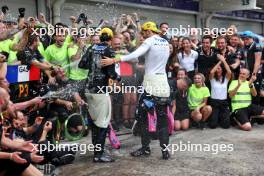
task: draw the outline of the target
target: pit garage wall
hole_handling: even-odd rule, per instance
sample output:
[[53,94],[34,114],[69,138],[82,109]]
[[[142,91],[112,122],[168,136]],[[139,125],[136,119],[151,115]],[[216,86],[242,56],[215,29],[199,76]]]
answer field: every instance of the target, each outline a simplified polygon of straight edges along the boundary
[[[103,18],[106,19],[111,19],[123,13],[130,13],[137,12],[140,16],[141,21],[153,20],[159,23],[165,21],[170,23],[170,27],[179,27],[179,25],[187,26],[188,25],[195,26],[195,14],[189,14],[170,12],[157,10],[143,9],[136,8],[117,5],[102,5],[102,3],[97,3],[85,1],[66,0],[66,3],[62,6],[61,21],[67,24],[71,24],[68,18],[71,14],[72,15],[78,16],[82,11],[89,15],[89,18],[94,19],[96,24],[100,22],[98,21]],[[210,27],[227,27],[234,23],[237,26],[239,31],[250,30],[256,33],[264,35],[264,23],[262,22],[245,21],[233,19],[229,19],[216,17],[211,18],[211,23]],[[10,13],[6,20],[16,21],[18,14],[18,8],[22,7],[26,8],[26,17],[31,16],[36,16],[37,10],[37,5],[35,0],[0,0],[0,6],[6,5],[10,8]]]
[[[117,17],[124,13],[127,14],[136,12],[140,15],[141,22],[150,20],[154,21],[158,23],[164,22],[164,21],[169,23],[170,27],[179,28],[180,24],[181,25],[186,28],[188,24],[191,27],[197,27],[196,22],[196,14],[190,14],[175,12],[170,12],[161,10],[157,10],[133,7],[121,5],[115,5],[100,3],[92,2],[87,0],[87,1],[66,0],[66,3],[62,7],[61,18],[64,23],[70,24],[68,17],[72,15],[77,16],[82,12],[88,14],[88,18],[94,19],[95,24],[98,24],[101,18],[102,19],[110,20],[114,18],[112,17]],[[210,28],[216,27],[219,28],[227,28],[232,24],[236,25],[239,31],[251,30],[252,31],[259,34],[264,35],[263,22],[246,21],[242,20],[222,18],[218,17],[212,17]]]
[[263,29],[262,24],[263,26],[263,22],[246,21],[230,19],[215,17],[214,17],[211,19],[210,28],[217,27],[215,28],[220,28],[222,27],[227,28],[232,24],[236,25],[236,26],[238,29],[238,31],[245,31],[247,30],[255,32],[253,33],[262,34],[262,36],[264,32]]
[[131,14],[137,12],[141,20],[141,22],[146,21],[154,21],[158,23],[164,22],[168,22],[170,25],[170,27],[179,27],[179,25],[187,26],[188,25],[195,27],[195,15],[191,14],[187,14],[171,12],[164,11],[158,10],[145,9],[141,8],[141,9],[137,8],[118,5],[112,5],[108,4],[108,5],[100,3],[89,2],[79,1],[74,1],[68,0],[62,7],[61,18],[64,23],[68,24],[70,23],[69,16],[73,15],[76,16],[83,12],[89,16],[87,17],[94,20],[95,24],[99,23],[100,19],[112,20],[114,16],[117,17],[124,13],[125,14]]

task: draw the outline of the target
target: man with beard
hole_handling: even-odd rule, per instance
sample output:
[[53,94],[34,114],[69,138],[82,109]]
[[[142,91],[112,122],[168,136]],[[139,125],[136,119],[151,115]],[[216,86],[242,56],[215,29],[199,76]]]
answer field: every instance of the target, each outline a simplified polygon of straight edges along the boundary
[[[238,34],[234,34],[230,36],[229,45],[230,46],[227,46],[229,51],[230,51],[236,55],[238,56],[236,57],[240,59],[242,58],[243,50],[241,47],[240,42],[241,44],[241,39],[239,35]],[[235,75],[235,79],[238,78],[239,74],[239,67],[237,71],[236,70],[234,77]]]
[[[45,51],[45,60],[43,60],[48,62],[48,63],[58,67],[63,67],[69,64],[68,52],[68,48],[69,44],[67,40],[66,41],[66,37],[65,30],[63,33],[63,26],[60,26],[60,24],[56,24],[55,27],[56,32],[53,37],[53,38],[55,41],[55,43],[47,47],[47,48]],[[56,81],[49,71],[46,71],[46,73],[49,79],[49,84],[55,84]],[[64,71],[67,77],[68,77],[69,71],[68,69],[64,69]]]
[[238,75],[239,73],[240,59],[240,55],[239,55],[232,50],[230,50],[227,46],[227,41],[225,37],[224,36],[220,36],[216,39],[216,43],[217,49],[216,54],[219,54],[225,57],[226,59],[226,61],[230,67],[231,70],[234,75]]
[[198,57],[197,62],[198,72],[204,74],[202,75],[208,76],[211,68],[215,65],[217,64],[217,59],[214,48],[211,48],[212,41],[212,37],[208,36],[203,36],[202,41],[202,47],[197,50],[198,54],[199,54]]

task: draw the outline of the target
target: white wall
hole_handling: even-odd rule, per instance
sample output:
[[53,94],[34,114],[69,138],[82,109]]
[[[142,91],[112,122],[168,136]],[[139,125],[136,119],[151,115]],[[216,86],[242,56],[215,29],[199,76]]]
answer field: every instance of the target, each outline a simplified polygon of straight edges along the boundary
[[[71,15],[79,16],[78,15],[83,12],[87,14],[89,18],[94,20],[97,25],[101,18],[108,19],[113,19],[113,17],[116,17],[123,13],[131,13],[136,12],[140,15],[141,21],[153,20],[158,23],[166,21],[170,24],[170,27],[179,27],[179,25],[195,27],[195,15],[170,12],[155,10],[135,8],[133,7],[128,7],[117,5],[110,5],[99,3],[90,2],[87,0],[67,0],[65,4],[62,6],[61,21],[67,24],[71,23],[68,18]],[[36,16],[36,5],[35,0],[0,0],[0,8],[4,5],[8,6],[10,10],[10,14],[8,15],[7,20],[11,20],[16,21],[18,14],[18,8],[22,7],[26,7],[26,16]],[[238,27],[239,31],[250,30],[254,32],[259,34],[263,34],[262,27],[262,23],[258,22],[252,22],[236,20],[214,17],[211,21],[211,27],[227,27],[234,23]]]
[[262,34],[263,33],[262,28],[262,23],[258,22],[245,21],[235,20],[228,19],[222,18],[215,18],[215,17],[211,19],[211,22],[210,27],[215,27],[219,28],[222,27],[226,28],[228,27],[232,24],[236,25],[238,29],[238,31],[244,31],[249,30],[254,32],[258,34]]

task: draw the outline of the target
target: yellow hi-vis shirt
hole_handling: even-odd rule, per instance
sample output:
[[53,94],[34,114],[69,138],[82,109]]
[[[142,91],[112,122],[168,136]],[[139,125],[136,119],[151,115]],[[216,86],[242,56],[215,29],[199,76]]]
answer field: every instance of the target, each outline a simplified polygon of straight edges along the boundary
[[[231,99],[232,112],[236,111],[235,110],[248,107],[251,103],[252,98],[251,93],[249,86],[249,82],[247,81],[243,82],[242,81],[241,85],[237,91],[237,93]],[[238,80],[233,80],[230,85],[228,91],[229,92],[235,89],[238,84]]]
[[197,108],[197,107],[203,103],[204,98],[208,98],[210,95],[209,89],[206,87],[201,87],[197,88],[195,84],[191,84],[193,85],[189,88],[188,93],[188,105],[191,110],[193,110]]

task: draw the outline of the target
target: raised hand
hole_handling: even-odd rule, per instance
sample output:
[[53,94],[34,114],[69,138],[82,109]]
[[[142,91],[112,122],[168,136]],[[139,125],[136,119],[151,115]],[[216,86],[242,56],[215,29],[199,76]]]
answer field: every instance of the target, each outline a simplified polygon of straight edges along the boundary
[[35,125],[41,125],[42,121],[43,121],[44,117],[39,117],[41,116],[37,117],[36,117],[35,121]]
[[40,13],[38,18],[40,23],[46,23],[47,22],[44,14],[42,13]]
[[226,61],[225,60],[225,57],[223,55],[217,54],[217,58],[222,62]]
[[47,121],[44,126],[44,129],[43,130],[47,132],[49,132],[52,128],[52,123],[49,121]]
[[255,82],[257,78],[255,74],[253,74],[250,79],[249,82],[249,84],[251,84]]
[[14,152],[10,154],[10,160],[15,161],[13,162],[20,164],[24,164],[28,162],[24,159],[20,157],[21,153],[22,152]]
[[36,154],[36,152],[34,152],[30,154],[31,160],[35,163],[39,163],[43,161],[44,159],[44,157]]

